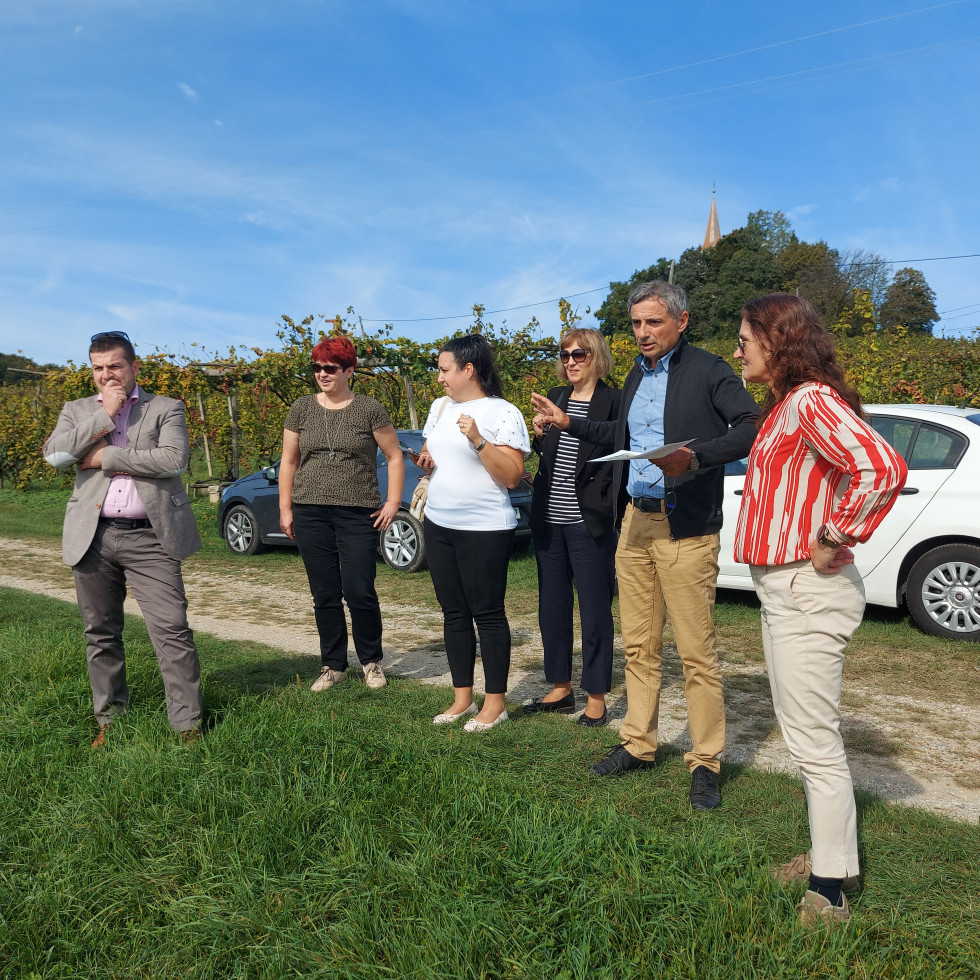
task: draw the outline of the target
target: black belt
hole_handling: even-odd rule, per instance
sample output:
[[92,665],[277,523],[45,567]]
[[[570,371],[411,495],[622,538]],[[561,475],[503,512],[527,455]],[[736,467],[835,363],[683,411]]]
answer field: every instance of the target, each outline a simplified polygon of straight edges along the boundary
[[111,518],[101,518],[101,523],[111,526],[118,529],[125,529],[129,530],[150,528],[152,526],[149,519]]
[[648,512],[659,513],[664,512],[665,498],[653,497],[646,496],[642,497],[634,497],[630,496],[630,503],[637,509],[644,512]]

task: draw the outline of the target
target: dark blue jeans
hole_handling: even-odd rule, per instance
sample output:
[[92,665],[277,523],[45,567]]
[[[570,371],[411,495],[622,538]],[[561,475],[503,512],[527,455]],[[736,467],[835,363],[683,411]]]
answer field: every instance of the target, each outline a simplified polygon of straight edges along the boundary
[[362,665],[382,660],[382,621],[379,602],[375,587],[378,535],[370,515],[375,508],[293,504],[295,538],[305,566],[314,603],[315,618],[320,639],[321,659],[323,666],[342,671],[348,668],[348,633],[343,607],[345,600],[350,612],[353,639],[356,653]]
[[427,557],[435,593],[444,614],[444,638],[453,684],[455,688],[473,687],[476,646],[474,620],[478,631],[485,678],[485,691],[489,694],[506,694],[511,652],[511,636],[504,606],[509,559],[515,530],[487,531],[469,531],[444,528],[425,518],[424,535]]
[[574,586],[578,593],[581,624],[583,665],[581,687],[590,694],[604,694],[610,692],[614,633],[611,609],[615,579],[616,534],[610,530],[596,540],[583,522],[572,524],[546,524],[534,531],[539,584],[539,625],[543,643],[545,678],[553,684],[571,682],[572,671]]

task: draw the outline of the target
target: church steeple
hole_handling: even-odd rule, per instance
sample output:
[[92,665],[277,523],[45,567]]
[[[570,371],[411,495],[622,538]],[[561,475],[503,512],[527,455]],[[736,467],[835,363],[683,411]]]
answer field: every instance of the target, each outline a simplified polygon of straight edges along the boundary
[[708,223],[702,249],[707,249],[714,246],[719,241],[721,236],[715,200],[715,189],[713,186],[712,193],[712,200]]

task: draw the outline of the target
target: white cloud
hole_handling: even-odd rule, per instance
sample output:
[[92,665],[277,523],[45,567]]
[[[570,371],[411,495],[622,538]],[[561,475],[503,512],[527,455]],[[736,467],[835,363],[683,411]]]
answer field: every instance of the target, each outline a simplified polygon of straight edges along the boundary
[[786,217],[792,222],[800,218],[808,215],[818,209],[818,204],[809,203],[795,206],[786,212]]
[[84,30],[84,26],[82,25],[76,25],[74,29],[74,33],[77,35],[83,32]]
[[214,119],[213,122],[214,126],[218,127],[222,127],[224,125],[222,121],[219,119]]
[[177,86],[189,101],[197,101],[198,97],[196,91],[191,86],[184,82],[180,82]]
[[883,194],[892,194],[900,192],[901,188],[901,184],[898,177],[892,176],[884,178],[869,186],[861,189],[857,191],[854,197],[855,201],[862,202],[873,196],[879,196]]

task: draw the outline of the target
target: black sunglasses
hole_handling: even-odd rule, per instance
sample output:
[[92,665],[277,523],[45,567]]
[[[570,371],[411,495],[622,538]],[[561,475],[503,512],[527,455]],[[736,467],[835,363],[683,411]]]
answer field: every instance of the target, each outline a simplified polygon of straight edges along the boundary
[[587,359],[591,352],[584,349],[579,348],[571,351],[563,350],[559,351],[559,359],[564,364],[571,360],[577,363],[582,363]]
[[95,334],[90,338],[90,343],[105,337],[130,341],[128,334],[122,331],[114,331],[102,331]]
[[343,368],[335,364],[321,364],[315,361],[311,363],[311,368],[314,374],[317,374],[322,372],[331,375],[343,370]]

